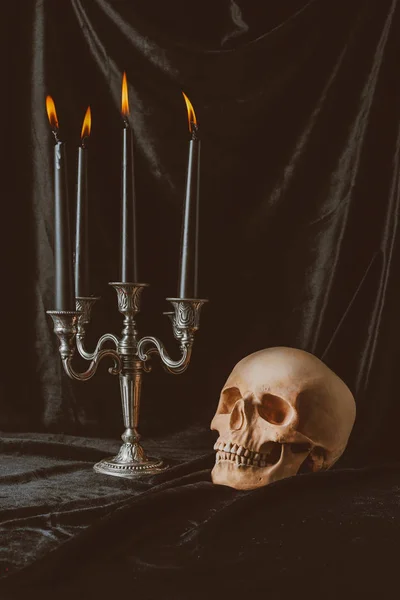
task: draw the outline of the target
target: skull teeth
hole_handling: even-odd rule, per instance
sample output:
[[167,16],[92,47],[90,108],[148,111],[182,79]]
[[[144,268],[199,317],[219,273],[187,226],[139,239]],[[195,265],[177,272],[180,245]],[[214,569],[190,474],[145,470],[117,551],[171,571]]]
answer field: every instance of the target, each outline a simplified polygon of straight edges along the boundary
[[265,453],[259,453],[233,443],[229,441],[224,441],[219,439],[214,445],[214,449],[216,450],[216,463],[223,461],[229,461],[239,466],[265,467],[269,464],[273,464],[277,461],[269,459],[271,452]]
[[218,450],[216,454],[216,463],[219,463],[221,461],[229,461],[236,464],[238,466],[244,465],[247,466],[264,466],[267,464],[264,460],[260,462],[249,457],[240,456],[236,453],[222,451]]
[[238,466],[250,466],[262,468],[276,463],[279,460],[280,450],[277,455],[277,450],[276,446],[281,444],[272,444],[270,449],[265,453],[256,452],[242,446],[220,438],[219,437],[214,446],[214,450],[216,450],[216,462],[225,461],[230,461]]

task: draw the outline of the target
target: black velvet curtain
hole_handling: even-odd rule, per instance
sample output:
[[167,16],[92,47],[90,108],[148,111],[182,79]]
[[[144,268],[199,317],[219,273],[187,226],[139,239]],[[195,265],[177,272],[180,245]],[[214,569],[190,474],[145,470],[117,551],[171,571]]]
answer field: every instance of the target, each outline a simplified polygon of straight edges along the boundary
[[396,438],[399,413],[397,374],[400,291],[400,260],[398,240],[400,133],[400,10],[397,0],[246,2],[239,0],[194,3],[115,0],[35,1],[16,3],[4,10],[3,95],[5,99],[2,222],[3,375],[1,379],[1,429],[11,431],[62,431],[78,435],[119,436],[122,426],[118,384],[103,364],[95,378],[85,384],[70,382],[62,371],[52,325],[45,311],[53,308],[53,141],[45,110],[46,94],[54,96],[63,138],[68,143],[69,185],[73,215],[79,135],[86,106],[91,105],[93,121],[89,152],[91,262],[92,293],[103,297],[94,310],[89,339],[91,344],[105,331],[119,332],[121,322],[114,291],[106,284],[119,276],[121,121],[119,108],[122,71],[127,71],[134,136],[139,229],[139,267],[142,280],[152,285],[145,293],[139,324],[140,332],[160,336],[173,354],[175,341],[162,311],[169,308],[164,298],[176,295],[181,219],[188,145],[187,119],[181,89],[190,97],[198,117],[202,141],[200,251],[200,295],[211,300],[203,312],[190,370],[174,378],[157,366],[145,380],[140,430],[146,435],[168,434],[197,423],[207,426],[216,407],[219,391],[234,364],[246,354],[268,346],[287,345],[306,349],[323,359],[349,386],[357,399],[358,415],[347,457],[352,465],[384,458],[389,450],[400,458]]

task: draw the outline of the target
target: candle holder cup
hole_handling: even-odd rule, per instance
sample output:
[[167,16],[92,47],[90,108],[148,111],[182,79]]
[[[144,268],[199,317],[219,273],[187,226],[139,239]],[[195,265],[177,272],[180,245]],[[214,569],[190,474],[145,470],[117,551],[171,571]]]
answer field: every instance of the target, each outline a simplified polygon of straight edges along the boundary
[[[93,377],[101,360],[107,357],[112,359],[114,365],[108,369],[110,373],[119,376],[123,418],[125,430],[121,437],[123,442],[116,456],[104,459],[94,465],[95,472],[130,478],[156,473],[167,468],[162,459],[147,456],[141,444],[138,429],[142,381],[143,372],[151,372],[150,361],[153,355],[158,354],[165,369],[171,374],[180,374],[186,370],[190,362],[195,333],[198,329],[201,309],[206,300],[199,299],[167,298],[171,303],[173,310],[164,313],[171,319],[175,339],[179,342],[180,356],[177,360],[171,359],[163,343],[157,338],[150,336],[140,337],[137,330],[135,318],[140,309],[142,292],[148,284],[140,283],[110,282],[117,293],[118,309],[124,318],[122,332],[119,338],[112,334],[105,334],[100,337],[93,352],[89,352],[85,347],[86,326],[90,323],[92,307],[99,298],[91,297],[76,297],[76,311],[47,311],[53,320],[54,330],[60,341],[59,350],[65,372],[70,378],[81,381],[86,381]],[[79,373],[71,366],[76,349],[82,358],[90,362],[88,369]],[[103,347],[107,343],[111,347]]]

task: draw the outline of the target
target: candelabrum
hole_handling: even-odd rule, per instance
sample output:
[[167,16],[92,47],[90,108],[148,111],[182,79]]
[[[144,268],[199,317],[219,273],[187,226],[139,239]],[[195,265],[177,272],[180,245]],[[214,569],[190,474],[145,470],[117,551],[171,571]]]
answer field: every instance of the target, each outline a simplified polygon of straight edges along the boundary
[[[77,297],[75,311],[46,311],[53,318],[54,330],[60,341],[59,349],[64,369],[70,378],[80,381],[85,381],[93,377],[101,360],[108,357],[114,362],[109,369],[110,374],[119,376],[122,410],[125,430],[122,436],[123,443],[116,457],[104,459],[94,465],[94,469],[100,473],[132,478],[146,474],[154,474],[166,468],[161,458],[148,457],[139,441],[138,425],[142,380],[143,373],[152,370],[149,362],[153,354],[158,354],[165,369],[170,373],[177,374],[183,373],[189,365],[195,333],[199,327],[201,306],[208,301],[199,299],[167,298],[172,305],[173,310],[165,313],[171,320],[175,339],[179,342],[181,357],[177,360],[172,360],[161,341],[151,336],[139,337],[134,317],[139,313],[142,291],[148,284],[136,283],[111,282],[117,293],[119,311],[124,317],[122,333],[120,338],[112,334],[106,334],[100,337],[93,352],[89,352],[85,347],[85,339],[86,327],[90,321],[93,304],[100,298],[90,297]],[[71,366],[76,349],[83,358],[90,362],[87,370],[79,373]]]

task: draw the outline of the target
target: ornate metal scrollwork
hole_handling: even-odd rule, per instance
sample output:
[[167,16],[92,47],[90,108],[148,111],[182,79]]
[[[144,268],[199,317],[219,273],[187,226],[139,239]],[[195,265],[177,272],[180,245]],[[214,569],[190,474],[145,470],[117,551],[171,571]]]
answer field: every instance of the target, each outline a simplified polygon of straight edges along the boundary
[[110,285],[114,287],[117,293],[118,309],[121,314],[129,314],[134,317],[140,310],[140,306],[141,296],[144,288],[148,286],[147,284],[123,283],[121,282],[110,282]]

